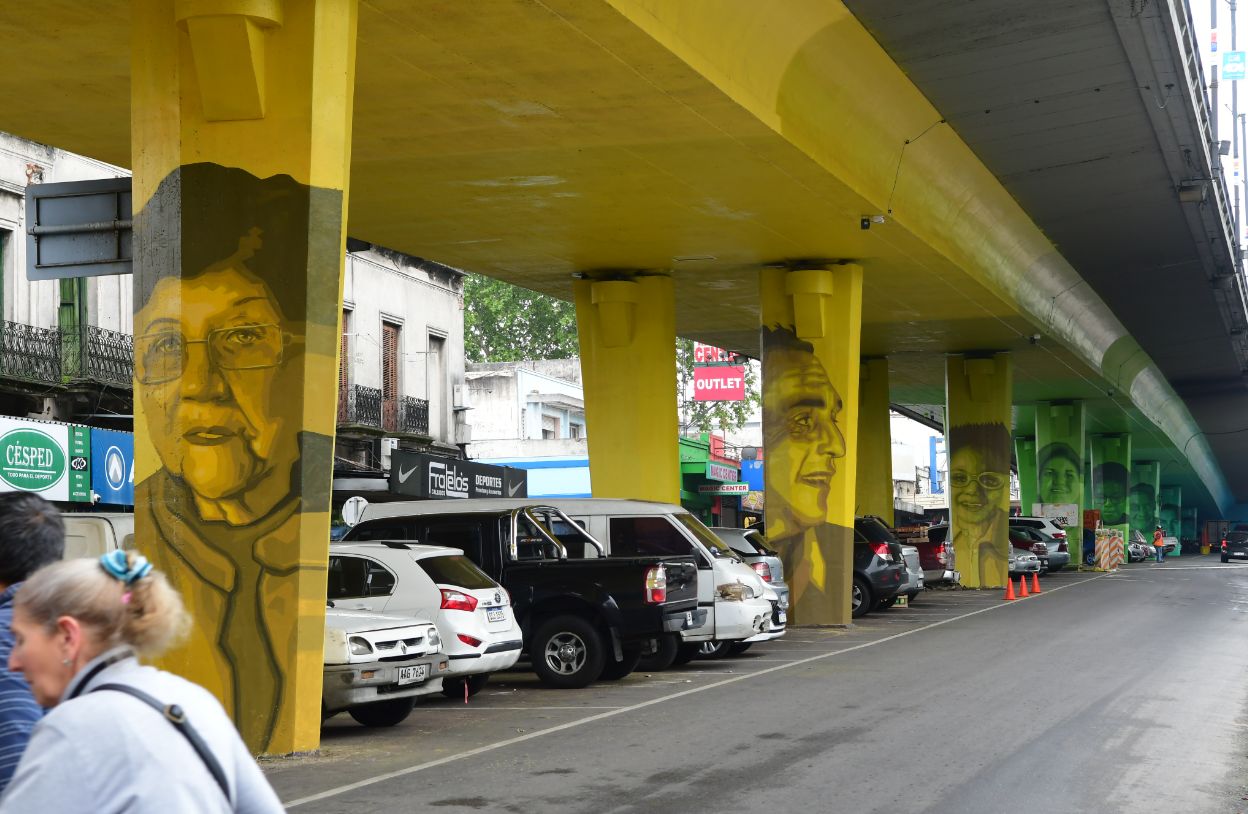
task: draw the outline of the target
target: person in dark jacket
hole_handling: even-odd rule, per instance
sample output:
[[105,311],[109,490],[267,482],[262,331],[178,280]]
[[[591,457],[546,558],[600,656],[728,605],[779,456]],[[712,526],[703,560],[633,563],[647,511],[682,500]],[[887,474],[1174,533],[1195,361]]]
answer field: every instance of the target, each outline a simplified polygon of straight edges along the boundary
[[59,511],[49,502],[35,494],[24,492],[0,493],[0,794],[7,787],[27,745],[32,730],[44,714],[23,677],[8,670],[8,659],[13,646],[13,635],[10,628],[13,612],[13,598],[21,584],[29,575],[43,566],[61,559],[64,551],[64,530]]

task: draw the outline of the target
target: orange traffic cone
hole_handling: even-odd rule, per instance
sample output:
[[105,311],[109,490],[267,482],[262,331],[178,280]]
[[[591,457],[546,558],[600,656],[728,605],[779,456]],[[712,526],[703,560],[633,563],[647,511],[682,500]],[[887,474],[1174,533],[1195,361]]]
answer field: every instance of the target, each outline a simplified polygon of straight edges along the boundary
[[1031,592],[1034,594],[1038,594],[1042,592],[1038,578],[1038,573],[1033,573],[1033,582]]
[[1016,598],[1012,579],[1007,578],[1007,585],[1003,599],[1005,601],[1014,601]]
[[1025,576],[1020,576],[1019,594],[1019,598],[1025,598],[1029,596]]

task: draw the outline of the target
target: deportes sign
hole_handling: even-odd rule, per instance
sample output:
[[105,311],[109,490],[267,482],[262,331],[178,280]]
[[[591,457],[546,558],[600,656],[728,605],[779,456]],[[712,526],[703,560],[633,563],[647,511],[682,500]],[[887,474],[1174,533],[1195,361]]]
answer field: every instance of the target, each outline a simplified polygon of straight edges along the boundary
[[527,497],[527,471],[477,463],[396,449],[391,456],[390,490],[397,494],[421,498],[456,499],[491,497]]
[[92,488],[99,497],[99,503],[113,505],[134,505],[134,451],[133,434],[109,430],[93,429],[91,433],[91,478]]

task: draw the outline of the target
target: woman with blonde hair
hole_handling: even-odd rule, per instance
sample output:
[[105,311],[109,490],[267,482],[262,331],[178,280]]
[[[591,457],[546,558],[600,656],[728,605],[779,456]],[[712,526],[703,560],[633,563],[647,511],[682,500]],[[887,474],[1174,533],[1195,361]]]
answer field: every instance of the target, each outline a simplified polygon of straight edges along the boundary
[[52,564],[34,573],[15,596],[12,628],[15,640],[9,670],[23,673],[38,703],[51,711],[38,724],[0,806],[0,812],[215,812],[279,813],[283,808],[221,706],[208,691],[180,677],[139,663],[139,657],[157,657],[184,634],[189,623],[179,595],[145,558],[133,552],[115,551],[97,559],[75,559]]

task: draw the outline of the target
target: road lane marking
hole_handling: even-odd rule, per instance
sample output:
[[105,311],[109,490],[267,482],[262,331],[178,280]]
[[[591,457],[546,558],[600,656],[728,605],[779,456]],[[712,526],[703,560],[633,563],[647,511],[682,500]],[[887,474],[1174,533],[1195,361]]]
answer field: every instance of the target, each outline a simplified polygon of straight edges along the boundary
[[737,675],[711,683],[630,705],[613,709],[580,719],[506,739],[412,766],[377,775],[283,803],[287,809],[331,798],[355,790],[522,743],[541,737],[556,733],[743,681],[797,667],[882,644],[991,611],[1017,605],[1021,602],[1038,600],[1062,590],[1101,579],[1112,574],[1104,574],[1059,586],[1014,602],[990,605],[955,617],[930,623],[914,629],[890,635],[886,637],[766,668]]
[[510,711],[589,710],[612,710],[625,708],[621,706],[535,706],[531,707],[523,706],[489,706],[469,704],[461,704],[457,706],[453,705],[432,706],[421,705],[420,712],[437,710],[458,711],[470,710],[475,711],[487,711],[506,710]]

